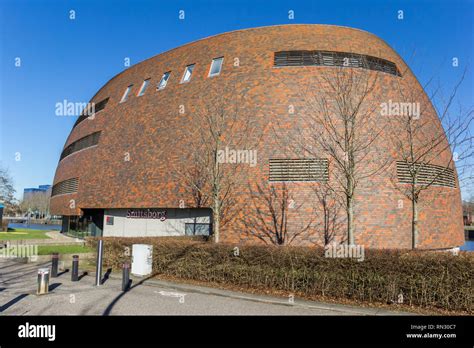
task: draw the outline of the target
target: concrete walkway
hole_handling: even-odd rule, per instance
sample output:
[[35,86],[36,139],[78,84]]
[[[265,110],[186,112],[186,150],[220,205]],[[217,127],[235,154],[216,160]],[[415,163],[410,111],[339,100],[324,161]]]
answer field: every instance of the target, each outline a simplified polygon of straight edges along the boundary
[[293,304],[286,298],[256,295],[191,285],[152,280],[148,280],[141,283],[139,279],[134,280],[131,289],[125,293],[121,291],[121,279],[117,276],[112,276],[100,287],[94,287],[94,277],[85,274],[78,282],[71,282],[69,273],[64,273],[50,281],[51,292],[46,295],[36,296],[37,268],[48,267],[50,263],[36,264],[22,264],[12,260],[0,259],[0,314],[23,315],[401,315],[409,313],[394,312],[386,310],[324,303],[295,299]]
[[65,243],[70,244],[76,244],[74,243],[83,244],[84,242],[84,240],[83,240],[69,236],[63,234],[58,231],[51,231],[46,233],[47,236],[51,238],[51,241],[54,241],[55,244],[61,244]]

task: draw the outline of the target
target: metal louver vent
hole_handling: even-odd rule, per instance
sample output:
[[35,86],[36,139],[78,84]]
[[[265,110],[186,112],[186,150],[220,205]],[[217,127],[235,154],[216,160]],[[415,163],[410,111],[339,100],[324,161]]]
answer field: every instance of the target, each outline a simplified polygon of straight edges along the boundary
[[[86,119],[91,116],[90,108],[86,107],[81,114],[75,123],[73,127],[73,128]],[[94,104],[94,114],[104,109],[107,104],[109,100],[109,96],[99,102]]]
[[72,178],[65,180],[58,183],[53,186],[51,196],[54,196],[64,194],[76,193],[78,189],[78,178]]
[[73,153],[80,151],[80,150],[94,146],[98,144],[101,132],[100,131],[91,134],[79,139],[76,141],[72,143],[64,149],[60,157],[60,161],[61,160],[66,157]]
[[417,163],[413,164],[402,161],[397,161],[397,176],[400,183],[412,184],[414,177],[416,180],[416,184],[423,185],[429,185],[442,186],[454,188],[456,187],[454,171],[453,169],[448,168],[436,165]]
[[327,182],[328,178],[328,159],[270,159],[269,163],[270,165],[269,181],[308,181]]
[[326,51],[281,51],[274,54],[274,66],[278,67],[291,66],[334,66],[345,67],[360,68],[384,72],[397,76],[401,76],[396,64],[384,59],[371,56],[353,53]]

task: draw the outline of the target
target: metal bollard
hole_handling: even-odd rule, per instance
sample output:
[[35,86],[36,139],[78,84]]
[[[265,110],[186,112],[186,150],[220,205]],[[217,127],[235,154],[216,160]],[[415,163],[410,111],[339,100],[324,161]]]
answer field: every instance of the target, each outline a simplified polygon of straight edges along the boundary
[[58,276],[58,268],[59,254],[57,253],[53,253],[52,256],[52,261],[51,274],[51,278],[54,278]]
[[49,291],[49,268],[41,268],[39,269],[38,270],[38,274],[37,283],[38,281],[37,294],[39,295],[43,294],[47,294]]
[[129,288],[130,282],[130,266],[128,263],[124,263],[123,265],[123,269],[122,286],[122,291],[126,292]]
[[73,255],[72,266],[71,281],[78,281],[79,261],[79,256],[77,255]]
[[97,249],[96,272],[96,286],[100,286],[102,282],[102,267],[103,247],[103,240],[99,240],[98,242]]

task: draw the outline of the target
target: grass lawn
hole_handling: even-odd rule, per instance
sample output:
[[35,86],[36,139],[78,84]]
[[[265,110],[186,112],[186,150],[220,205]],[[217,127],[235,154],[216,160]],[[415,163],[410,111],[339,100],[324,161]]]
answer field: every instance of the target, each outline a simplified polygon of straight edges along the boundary
[[94,250],[90,248],[85,246],[79,245],[41,245],[39,246],[38,247],[38,255],[49,255],[55,252],[57,252],[60,254],[75,254],[92,252]]
[[49,239],[49,238],[46,234],[47,230],[43,230],[23,229],[14,229],[7,232],[0,232],[0,240],[11,240],[34,239]]

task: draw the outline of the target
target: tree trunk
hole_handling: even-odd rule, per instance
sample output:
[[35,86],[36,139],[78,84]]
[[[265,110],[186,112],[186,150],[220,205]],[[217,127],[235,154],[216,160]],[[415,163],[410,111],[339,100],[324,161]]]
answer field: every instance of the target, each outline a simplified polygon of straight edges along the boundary
[[353,201],[353,197],[348,196],[347,199],[347,223],[348,245],[354,245],[354,222]]
[[416,249],[417,245],[418,235],[418,213],[417,200],[414,198],[412,198],[412,249]]
[[324,207],[324,246],[326,246],[330,243],[329,226],[329,218],[328,213],[326,209],[326,207]]
[[213,228],[214,241],[215,243],[219,243],[220,223],[220,211],[219,200],[215,196],[214,200],[213,219],[213,223],[212,230]]

